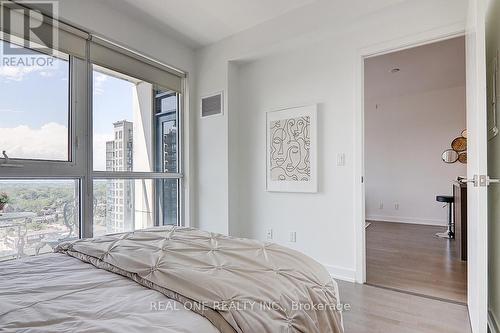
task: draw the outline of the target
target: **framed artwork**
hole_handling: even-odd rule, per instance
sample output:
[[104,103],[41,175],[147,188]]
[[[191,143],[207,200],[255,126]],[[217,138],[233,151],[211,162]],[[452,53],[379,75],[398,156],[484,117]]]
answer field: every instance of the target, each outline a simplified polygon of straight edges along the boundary
[[266,187],[267,191],[286,192],[317,192],[317,105],[309,105],[298,107],[290,108],[269,112],[266,115],[267,136],[266,145],[266,179],[267,177]]

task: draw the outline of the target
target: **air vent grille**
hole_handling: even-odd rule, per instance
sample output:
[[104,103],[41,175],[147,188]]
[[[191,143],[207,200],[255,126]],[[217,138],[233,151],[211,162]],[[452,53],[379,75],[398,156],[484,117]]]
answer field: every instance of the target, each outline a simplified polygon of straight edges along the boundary
[[201,115],[202,117],[206,117],[223,114],[222,113],[222,107],[223,103],[222,98],[222,92],[221,92],[214,95],[206,96],[208,97],[203,97],[201,103]]

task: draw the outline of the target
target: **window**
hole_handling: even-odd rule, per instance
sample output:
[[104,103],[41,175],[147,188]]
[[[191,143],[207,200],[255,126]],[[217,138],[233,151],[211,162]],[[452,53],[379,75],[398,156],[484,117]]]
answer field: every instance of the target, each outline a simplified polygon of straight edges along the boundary
[[[9,33],[0,31],[0,53],[3,57],[4,47],[14,45],[29,57],[44,60],[44,66],[22,63],[7,67],[3,60],[0,65],[0,152],[5,149],[9,159],[0,156],[0,193],[5,192],[11,201],[0,215],[0,261],[50,251],[59,241],[138,229],[165,224],[180,225],[183,217],[182,108],[183,74],[149,58],[144,57],[59,22],[57,27],[47,24],[40,28],[48,35],[50,29],[58,29],[57,51],[51,43],[40,52],[24,48],[22,24],[13,24]],[[92,90],[86,81],[89,74],[93,75]],[[89,73],[89,61],[93,65]]]
[[[157,170],[162,172],[175,173],[179,172],[179,155],[178,150],[179,134],[178,130],[179,106],[178,94],[168,91],[157,90],[155,93],[155,112],[157,135],[156,139],[159,144],[156,152]],[[178,179],[165,179],[163,180],[158,180],[156,185],[158,205],[159,209],[158,214],[160,219],[164,225],[176,225],[179,217],[179,213],[178,208],[180,204],[180,198],[178,194],[180,189],[180,184]]]
[[[4,150],[9,159],[5,159],[0,154],[0,192],[8,196],[8,203],[0,213],[0,261],[49,252],[60,242],[79,238],[81,234],[81,195],[83,187],[80,180],[85,176],[84,147],[76,145],[77,135],[83,138],[84,126],[76,127],[76,123],[85,124],[85,106],[83,102],[78,107],[70,104],[71,98],[82,98],[85,94],[85,85],[72,89],[74,73],[85,74],[86,62],[80,58],[75,58],[73,52],[64,52],[53,49],[53,54],[38,52],[21,46],[23,41],[18,37],[2,34],[4,40],[0,40],[0,53],[2,61],[0,65],[0,150]],[[15,55],[6,53],[8,47],[13,47],[20,53]]]
[[[153,181],[146,179],[109,179],[103,180],[94,180],[93,186],[94,196],[94,217],[93,232],[94,236],[129,231],[151,227],[155,225],[154,218],[154,208],[152,199],[149,195],[153,187]],[[124,185],[125,191],[116,193],[110,190],[116,184]]]
[[[94,181],[94,218],[93,235],[99,235],[127,231],[158,225],[180,225],[179,208],[181,204],[181,188],[180,161],[178,149],[179,139],[179,94],[170,90],[156,89],[154,84],[94,64],[93,73],[93,139],[93,169],[99,179]],[[172,174],[180,174],[172,179]],[[115,178],[119,173],[121,178]]]
[[7,194],[10,200],[0,217],[0,261],[32,255],[49,252],[60,242],[79,238],[80,219],[79,180],[59,180],[55,179],[49,180],[44,180],[0,180],[0,191]]
[[[62,161],[70,161],[70,138],[69,133],[70,125],[69,90],[70,69],[69,56],[61,53],[56,57],[25,49],[37,60],[35,64],[25,62],[23,55],[11,56],[0,67],[0,148],[5,151],[10,158],[16,159]],[[3,54],[5,48],[13,44],[0,40],[0,54]]]

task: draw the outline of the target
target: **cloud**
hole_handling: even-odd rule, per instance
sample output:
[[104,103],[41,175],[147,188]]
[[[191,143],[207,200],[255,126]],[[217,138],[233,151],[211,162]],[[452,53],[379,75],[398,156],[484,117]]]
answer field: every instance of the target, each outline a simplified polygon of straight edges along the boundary
[[94,72],[94,81],[93,85],[94,93],[97,95],[102,95],[104,92],[104,83],[108,80],[108,76],[105,74],[95,71]]
[[37,159],[56,160],[68,160],[68,127],[52,122],[43,125],[39,128],[32,128],[28,126],[19,126],[12,128],[0,128],[0,150],[6,150],[8,155],[13,158]]
[[40,70],[40,75],[43,77],[53,77],[55,75],[54,71],[42,70],[41,72]]
[[93,160],[94,170],[99,171],[106,171],[106,142],[113,140],[113,134],[94,134],[93,139]]
[[68,64],[67,61],[47,55],[4,55],[1,46],[0,49],[0,78],[12,81],[22,81],[24,77],[30,74],[35,73],[42,77],[52,77],[56,75],[63,69],[68,68]]
[[0,65],[0,78],[12,81],[21,81],[28,75],[36,73],[40,76],[46,78],[54,77],[58,74],[59,68],[58,69],[59,63],[55,62],[53,66],[24,66],[22,65],[16,66]]
[[17,114],[19,113],[23,113],[25,112],[21,110],[7,109],[0,109],[0,113],[13,113]]
[[43,69],[42,67],[30,66],[0,66],[0,77],[2,77],[9,80],[17,81],[21,81],[24,77],[24,76],[33,72],[39,71]]
[[[67,142],[68,138],[68,127],[52,122],[43,125],[39,128],[32,128],[28,126],[19,126],[12,128],[0,128],[0,152],[5,149],[10,158],[15,158],[32,159],[55,160],[67,160],[67,156],[68,146]],[[95,134],[93,138],[94,142],[94,146],[93,150],[94,154],[94,170],[102,171],[106,170],[106,142],[113,140],[113,133],[109,134]],[[0,109],[0,112],[5,111]]]

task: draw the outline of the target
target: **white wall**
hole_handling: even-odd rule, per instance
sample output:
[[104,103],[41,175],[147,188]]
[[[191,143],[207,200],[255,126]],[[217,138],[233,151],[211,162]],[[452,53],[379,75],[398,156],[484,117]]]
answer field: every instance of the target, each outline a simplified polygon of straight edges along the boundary
[[[437,90],[416,94],[374,99],[365,101],[365,162],[366,216],[367,220],[377,220],[395,222],[443,225],[447,223],[447,210],[442,208],[442,204],[435,201],[436,195],[452,195],[452,180],[456,180],[457,176],[466,176],[466,165],[461,163],[447,164],[440,159],[443,151],[450,148],[451,141],[459,135],[466,125],[465,102],[465,86],[448,89]],[[400,209],[394,208],[397,202]]]
[[[238,183],[231,183],[230,188],[237,187],[239,195],[238,215],[228,223],[232,233],[239,236],[261,239],[266,239],[266,228],[273,228],[275,241],[305,252],[324,264],[331,265],[330,269],[338,275],[352,279],[352,267],[354,259],[353,225],[352,216],[353,179],[352,156],[346,146],[352,143],[352,126],[339,126],[352,123],[352,115],[336,105],[347,87],[343,87],[341,82],[335,83],[331,81],[332,77],[347,77],[350,71],[349,67],[327,68],[330,62],[342,61],[346,54],[332,50],[310,54],[306,51],[293,53],[285,57],[277,55],[239,67],[239,104],[237,112],[239,119],[238,137],[239,141],[238,149],[230,151],[230,160],[235,159],[239,161]],[[286,105],[292,106],[319,102],[318,113],[318,153],[319,193],[313,194],[265,192],[265,145],[266,141],[265,124],[265,113]],[[343,167],[336,167],[336,156],[338,152],[347,152],[347,165]],[[292,231],[297,232],[297,243],[289,243],[289,235]],[[300,66],[304,62],[320,65],[315,68]],[[314,81],[314,88],[310,87]]]
[[[355,279],[356,251],[354,185],[357,181],[354,170],[355,140],[355,107],[356,67],[360,48],[434,30],[436,35],[464,30],[466,1],[448,0],[404,1],[381,11],[370,11],[370,3],[360,6],[355,12],[343,11],[341,4],[331,1],[328,10],[311,13],[306,9],[289,13],[283,17],[256,27],[201,50],[197,58],[197,97],[221,90],[227,91],[224,117],[197,119],[197,163],[200,167],[197,174],[197,219],[200,228],[254,238],[264,238],[266,228],[272,227],[279,242],[303,251],[326,265],[334,275],[347,279]],[[319,194],[265,193],[265,112],[277,107],[319,102]],[[346,152],[346,167],[336,167],[336,153]],[[297,243],[287,243],[289,231],[297,231]],[[232,99],[232,89],[236,89],[236,100]]]

